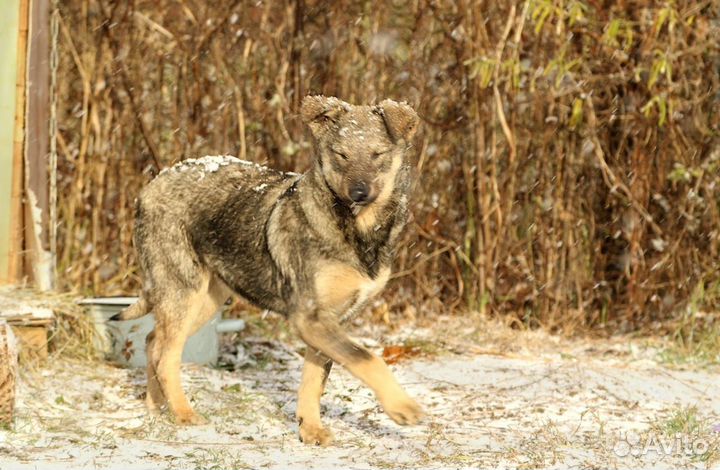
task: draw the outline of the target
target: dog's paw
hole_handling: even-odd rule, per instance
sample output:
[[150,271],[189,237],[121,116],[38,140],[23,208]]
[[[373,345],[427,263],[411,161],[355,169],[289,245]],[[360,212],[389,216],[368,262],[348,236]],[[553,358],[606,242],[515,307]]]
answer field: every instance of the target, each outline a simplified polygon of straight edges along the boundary
[[151,399],[150,398],[146,398],[145,403],[148,414],[152,416],[157,416],[161,414],[163,410],[164,406],[165,405],[160,405]]
[[208,423],[208,420],[201,416],[193,412],[187,413],[180,413],[175,415],[175,422],[177,425],[181,425],[185,426],[190,425],[203,425]]
[[306,422],[300,425],[299,440],[304,443],[310,445],[327,446],[332,442],[333,436],[330,430],[319,424],[312,424]]
[[389,399],[382,402],[383,409],[390,418],[397,423],[401,425],[412,425],[417,423],[425,414],[420,406],[412,399],[406,395],[395,399]]

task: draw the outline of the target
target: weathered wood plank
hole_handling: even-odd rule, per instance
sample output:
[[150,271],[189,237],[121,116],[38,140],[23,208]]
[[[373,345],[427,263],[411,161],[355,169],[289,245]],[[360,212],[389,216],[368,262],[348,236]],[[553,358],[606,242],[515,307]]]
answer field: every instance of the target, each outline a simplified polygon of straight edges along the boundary
[[49,250],[49,212],[48,163],[49,131],[48,126],[49,114],[49,63],[50,55],[49,38],[50,12],[48,0],[32,0],[29,15],[29,25],[27,51],[27,76],[24,157],[25,155],[25,242],[26,252],[24,272],[32,275],[35,286],[41,290],[52,289],[52,265]]

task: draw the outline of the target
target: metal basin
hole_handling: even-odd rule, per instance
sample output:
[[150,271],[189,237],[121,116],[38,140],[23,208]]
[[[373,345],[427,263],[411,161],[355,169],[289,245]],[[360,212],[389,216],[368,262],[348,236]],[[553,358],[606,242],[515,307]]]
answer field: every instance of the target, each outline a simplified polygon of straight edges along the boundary
[[[145,339],[147,335],[154,328],[154,315],[150,314],[137,319],[125,321],[110,321],[109,318],[136,302],[138,297],[105,297],[84,299],[78,303],[87,306],[95,328],[94,344],[97,350],[102,352],[107,359],[128,367],[145,367],[147,363],[145,347]],[[213,365],[217,363],[219,351],[219,332],[230,332],[243,330],[245,325],[244,320],[221,320],[221,314],[219,310],[204,326],[188,339],[184,348],[182,356],[182,362]]]

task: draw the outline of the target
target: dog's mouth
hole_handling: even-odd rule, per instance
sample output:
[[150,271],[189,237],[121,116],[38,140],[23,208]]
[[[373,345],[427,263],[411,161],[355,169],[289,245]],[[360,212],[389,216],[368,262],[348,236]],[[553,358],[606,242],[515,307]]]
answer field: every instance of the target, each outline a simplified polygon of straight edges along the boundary
[[353,216],[357,216],[364,207],[366,207],[367,203],[363,202],[364,203],[351,202],[349,207],[353,215]]
[[348,198],[342,197],[335,194],[335,205],[341,206],[349,211],[354,217],[358,215],[371,201],[355,202]]
[[374,196],[373,198],[360,202],[350,202],[348,207],[349,207],[354,216],[356,216],[365,208],[372,204],[375,200]]

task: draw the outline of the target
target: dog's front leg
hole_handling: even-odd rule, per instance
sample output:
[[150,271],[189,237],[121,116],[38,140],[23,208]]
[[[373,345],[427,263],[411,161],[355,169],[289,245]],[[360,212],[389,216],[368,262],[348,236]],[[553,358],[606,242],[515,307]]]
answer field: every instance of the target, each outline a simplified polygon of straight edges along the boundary
[[361,346],[351,341],[339,324],[332,313],[315,310],[307,313],[296,313],[292,319],[302,339],[310,346],[320,351],[334,361],[346,368],[355,376],[364,382],[374,391],[386,413],[398,424],[415,424],[423,414],[420,407],[400,386],[383,360],[371,353]]
[[300,429],[300,439],[303,443],[327,446],[332,440],[332,433],[326,428],[322,426],[320,414],[320,399],[332,366],[332,361],[329,357],[309,345],[305,354],[301,383],[299,389],[296,415]]

